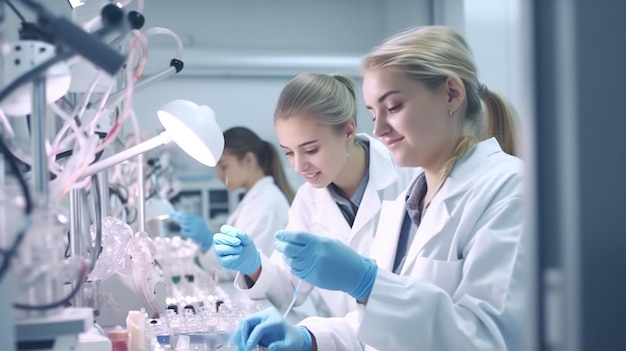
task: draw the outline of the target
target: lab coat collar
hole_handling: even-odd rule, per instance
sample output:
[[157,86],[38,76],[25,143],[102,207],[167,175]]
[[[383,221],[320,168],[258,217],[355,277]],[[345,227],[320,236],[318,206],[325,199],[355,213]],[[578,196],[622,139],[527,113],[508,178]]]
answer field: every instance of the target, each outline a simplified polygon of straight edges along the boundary
[[316,208],[320,217],[317,217],[328,219],[328,223],[341,223],[340,228],[334,228],[331,230],[345,230],[346,233],[350,233],[349,237],[345,238],[348,243],[354,236],[378,214],[381,208],[381,201],[378,191],[385,189],[400,179],[395,169],[396,169],[390,154],[382,143],[367,134],[361,133],[356,136],[362,140],[366,140],[370,143],[369,154],[369,181],[367,185],[352,228],[347,223],[341,212],[337,206],[329,206],[326,204],[335,203],[327,189],[323,188],[313,190],[314,195],[312,200],[319,204]]
[[255,193],[256,193],[262,188],[270,184],[274,184],[274,178],[271,176],[265,176],[258,180],[245,194],[238,205],[228,218],[227,221],[229,223],[234,223],[240,214],[240,210],[243,206],[241,205],[246,203],[255,197]]
[[367,185],[351,231],[351,237],[367,224],[373,218],[378,215],[382,205],[378,191],[383,190],[399,180],[399,176],[395,170],[396,168],[387,149],[382,143],[366,134],[358,134],[357,137],[369,140],[370,146],[368,171],[369,173],[369,181]]
[[432,200],[430,205],[424,216],[409,250],[405,264],[402,270],[403,274],[413,269],[413,265],[418,254],[426,244],[440,233],[443,227],[448,221],[457,201],[457,195],[465,191],[471,187],[475,176],[474,173],[481,168],[480,166],[487,157],[502,150],[495,138],[491,138],[477,144],[465,157],[458,161],[450,175],[438,193]]
[[396,167],[388,150],[380,141],[366,134],[361,134],[361,133],[356,136],[361,139],[368,140],[370,145],[369,166],[370,181],[374,186],[374,190],[381,190],[386,188],[398,181],[399,177],[396,171],[395,172]]

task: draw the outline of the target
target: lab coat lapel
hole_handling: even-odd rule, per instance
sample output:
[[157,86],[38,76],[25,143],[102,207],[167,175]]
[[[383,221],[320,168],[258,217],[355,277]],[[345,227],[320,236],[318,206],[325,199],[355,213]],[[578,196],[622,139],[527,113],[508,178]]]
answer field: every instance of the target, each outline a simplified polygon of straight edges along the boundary
[[352,227],[350,236],[349,240],[352,240],[353,237],[378,214],[381,208],[381,201],[377,191],[376,190],[374,184],[370,181],[367,185],[363,197],[361,201],[361,206],[359,206],[355,220]]
[[412,243],[403,268],[401,274],[405,274],[412,271],[416,259],[427,243],[441,233],[447,223],[456,206],[456,196],[470,188],[472,185],[470,174],[485,158],[494,153],[503,152],[495,138],[491,138],[476,145],[474,149],[460,161],[457,164],[439,192],[434,198],[424,216]]
[[368,168],[369,176],[369,180],[354,221],[351,232],[350,240],[365,226],[376,217],[381,209],[381,199],[379,193],[399,179],[387,150],[381,143],[365,134],[359,134],[359,138],[366,138],[369,142],[369,164]]
[[245,195],[243,200],[238,204],[234,210],[228,217],[226,223],[227,224],[231,226],[233,226],[236,222],[239,216],[245,200]]
[[349,239],[351,229],[338,206],[326,188],[315,189],[315,222],[310,226],[314,234],[325,236],[329,236],[331,231],[334,237],[341,238],[345,243]]
[[235,209],[228,218],[226,223],[229,225],[233,225],[237,220],[241,213],[241,208],[245,207],[245,204],[252,199],[256,197],[257,193],[259,193],[261,187],[265,186],[268,182],[269,183],[273,182],[273,177],[266,176],[255,183],[248,191],[240,202]]
[[389,271],[393,271],[393,267],[395,259],[399,237],[405,212],[405,191],[395,200],[391,201],[383,201],[379,219],[378,227],[371,248],[371,258],[375,260],[378,266]]

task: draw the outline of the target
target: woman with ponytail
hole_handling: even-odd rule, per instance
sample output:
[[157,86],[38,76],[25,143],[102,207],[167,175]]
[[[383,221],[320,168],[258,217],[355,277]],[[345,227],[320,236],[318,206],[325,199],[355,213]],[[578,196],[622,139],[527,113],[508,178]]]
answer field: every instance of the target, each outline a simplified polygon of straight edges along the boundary
[[522,162],[516,156],[515,112],[504,98],[480,83],[469,47],[461,35],[446,27],[430,26],[403,32],[387,40],[365,57],[363,89],[365,101],[375,121],[374,135],[387,146],[397,164],[406,167],[418,167],[422,169],[413,182],[398,198],[383,205],[370,256],[360,255],[341,243],[302,232],[284,231],[277,234],[276,250],[282,253],[294,274],[309,283],[325,289],[344,291],[357,300],[361,308],[343,318],[308,318],[295,327],[282,320],[275,310],[267,310],[244,319],[233,340],[243,349],[258,344],[277,350],[520,350],[524,349],[525,296],[528,288],[527,253],[523,238],[523,209]]
[[[416,172],[412,169],[398,167],[383,144],[369,135],[356,132],[356,88],[350,79],[344,76],[313,73],[303,73],[292,79],[283,89],[278,99],[274,117],[274,125],[281,148],[293,169],[306,181],[298,190],[289,211],[289,222],[284,229],[310,232],[317,236],[336,239],[360,253],[368,255],[376,229],[382,201],[394,199],[409,185]],[[214,237],[214,247],[222,267],[238,272],[234,284],[251,299],[268,299],[278,310],[287,311],[295,293],[294,307],[308,300],[312,302],[298,311],[303,315],[343,317],[349,312],[357,309],[358,305],[349,295],[342,292],[316,288],[292,275],[279,252],[262,254],[246,241],[247,234],[253,234],[245,228],[224,226]]]
[[[289,207],[294,197],[294,192],[287,180],[281,160],[275,147],[270,143],[260,138],[256,133],[245,127],[234,127],[224,131],[224,152],[217,165],[218,178],[223,182],[229,192],[243,189],[245,193],[244,197],[228,218],[226,224],[245,230],[261,253],[269,255],[273,252],[274,235],[277,231],[285,228],[288,222]],[[203,219],[195,214],[177,212],[172,215],[180,224],[182,234],[199,242],[203,248],[204,254],[199,258],[203,267],[215,271],[219,271],[218,276],[220,280],[234,278],[235,274],[222,269],[217,262],[217,258],[213,250],[207,251],[212,244],[213,234]]]

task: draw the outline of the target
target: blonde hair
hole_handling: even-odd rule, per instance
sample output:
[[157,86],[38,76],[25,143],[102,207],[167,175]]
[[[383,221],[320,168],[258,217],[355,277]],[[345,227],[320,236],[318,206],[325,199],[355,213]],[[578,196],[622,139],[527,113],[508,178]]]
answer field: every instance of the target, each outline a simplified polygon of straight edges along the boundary
[[321,123],[329,125],[338,130],[342,130],[346,124],[353,119],[356,124],[356,90],[352,81],[347,77],[340,75],[329,75],[313,73],[307,73],[296,76],[284,87],[280,94],[275,112],[275,120],[289,118],[302,113],[306,113],[318,119]]
[[[452,29],[441,26],[428,26],[402,32],[388,39],[369,53],[364,60],[364,69],[389,69],[405,73],[410,77],[425,84],[428,89],[437,89],[449,78],[457,80],[463,84],[466,92],[466,111],[462,124],[462,135],[457,142],[454,152],[442,171],[442,181],[448,177],[457,161],[469,152],[478,141],[495,136],[505,152],[515,156],[517,145],[515,123],[516,115],[514,110],[504,97],[479,83],[471,51],[464,38]],[[486,108],[485,114],[481,100]]]

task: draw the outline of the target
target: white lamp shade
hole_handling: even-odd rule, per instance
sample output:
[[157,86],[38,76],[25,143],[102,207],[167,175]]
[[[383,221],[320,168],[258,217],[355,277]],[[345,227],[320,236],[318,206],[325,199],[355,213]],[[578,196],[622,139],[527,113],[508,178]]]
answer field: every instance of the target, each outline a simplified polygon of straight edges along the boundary
[[147,221],[155,219],[162,220],[168,218],[171,213],[175,210],[172,204],[168,200],[158,197],[153,197],[145,201],[145,217]]
[[215,119],[215,114],[213,110],[207,106],[199,106],[192,102],[185,100],[174,100],[162,107],[157,113],[159,120],[174,142],[184,151],[197,161],[207,166],[214,167],[222,154],[224,146],[224,140],[222,132]]

